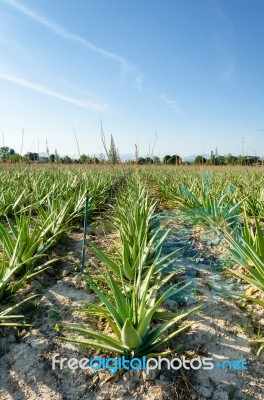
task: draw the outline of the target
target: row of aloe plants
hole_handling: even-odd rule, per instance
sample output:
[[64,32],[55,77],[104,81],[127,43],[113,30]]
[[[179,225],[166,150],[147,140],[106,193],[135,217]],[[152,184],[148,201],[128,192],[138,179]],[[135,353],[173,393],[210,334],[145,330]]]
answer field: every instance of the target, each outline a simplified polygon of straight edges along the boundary
[[[194,187],[193,183],[188,182],[190,187],[180,186],[175,193],[169,192],[169,198],[176,207],[182,210],[195,222],[215,231],[225,239],[230,256],[235,262],[243,267],[243,272],[238,271],[236,268],[230,268],[230,272],[238,278],[251,285],[257,290],[257,294],[254,296],[243,295],[245,299],[256,303],[264,308],[264,241],[263,226],[264,206],[261,183],[262,175],[254,172],[250,175],[240,173],[240,180],[237,175],[232,174],[225,180],[231,183],[224,188],[223,181],[220,187],[221,191],[213,183],[213,175],[210,173],[202,173],[200,183]],[[260,343],[259,352],[264,349],[264,339],[257,339],[252,342]],[[155,184],[162,190],[164,180],[156,178]],[[258,178],[257,185],[251,181],[251,177]]]
[[85,302],[80,310],[96,318],[104,319],[111,330],[111,334],[89,329],[84,326],[73,325],[69,326],[60,325],[61,331],[69,331],[80,336],[69,336],[69,333],[60,339],[77,343],[82,345],[132,357],[147,356],[161,354],[170,354],[174,349],[161,353],[162,349],[167,343],[189,327],[190,323],[182,327],[175,328],[181,321],[198,308],[185,312],[169,312],[162,308],[164,302],[177,293],[185,288],[181,283],[171,285],[168,290],[164,288],[169,284],[175,273],[168,275],[163,274],[163,268],[169,262],[168,257],[161,256],[161,248],[167,234],[161,235],[158,228],[152,230],[152,223],[156,204],[151,198],[145,186],[136,173],[128,179],[127,188],[123,193],[119,194],[109,218],[114,229],[120,232],[120,238],[113,254],[108,253],[91,243],[90,244],[98,258],[97,274],[89,268],[82,278],[87,282],[87,287],[97,295],[98,300],[97,304]]
[[72,213],[75,209],[75,205],[87,195],[89,195],[89,209],[92,211],[101,207],[105,204],[105,199],[109,191],[109,186],[120,176],[120,169],[114,173],[108,170],[104,170],[60,168],[40,168],[36,169],[22,168],[22,169],[13,167],[12,170],[0,169],[0,216],[3,215],[11,216],[15,214],[29,209],[38,214],[40,204],[46,210],[50,212],[61,210],[61,205],[71,200],[70,207]]
[[230,190],[229,194],[231,197],[225,196],[225,203],[233,202],[240,205],[241,211],[246,212],[248,216],[252,217],[257,216],[263,220],[264,218],[264,174],[259,168],[243,169],[234,167],[230,168],[215,168],[206,172],[197,168],[187,168],[179,169],[175,168],[171,168],[150,170],[142,171],[148,181],[157,188],[160,193],[166,200],[171,201],[171,205],[175,208],[175,196],[181,196],[184,189],[188,190],[197,198],[202,198],[202,193],[205,181],[204,175],[210,175],[210,193],[213,198],[220,199],[228,186]]
[[[63,233],[70,229],[73,223],[82,218],[85,198],[89,196],[89,215],[104,205],[108,199],[110,190],[122,174],[111,175],[105,171],[99,171],[93,175],[85,171],[55,170],[32,170],[24,169],[19,171],[14,170],[6,190],[3,190],[0,203],[2,207],[2,215],[0,225],[0,302],[7,304],[10,298],[15,297],[16,293],[29,280],[49,267],[60,259],[49,256],[49,251],[58,241]],[[0,316],[0,326],[18,326],[20,321],[23,316],[11,313],[26,301],[24,300],[20,303],[16,303],[11,307],[7,306],[1,307]],[[0,186],[4,186],[4,177],[7,178],[10,171],[1,170]],[[33,299],[31,295],[27,300]],[[7,198],[10,203],[6,204]]]

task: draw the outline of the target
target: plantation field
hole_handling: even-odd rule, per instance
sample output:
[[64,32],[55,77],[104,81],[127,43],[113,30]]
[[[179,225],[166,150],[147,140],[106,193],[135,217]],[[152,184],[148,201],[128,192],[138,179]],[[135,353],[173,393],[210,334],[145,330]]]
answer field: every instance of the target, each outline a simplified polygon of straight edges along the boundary
[[[82,399],[185,399],[240,400],[264,398],[264,334],[263,330],[264,314],[264,171],[262,167],[220,167],[132,166],[37,166],[0,167],[0,400],[43,399],[69,400]],[[113,368],[115,360],[105,369],[70,369],[65,361],[63,369],[53,363],[55,353],[58,358],[75,359],[102,357],[109,358],[143,359],[163,357],[191,360],[197,358],[196,363],[168,369],[165,361],[159,369],[144,371]],[[213,368],[204,370],[198,362],[205,359],[213,360]]]

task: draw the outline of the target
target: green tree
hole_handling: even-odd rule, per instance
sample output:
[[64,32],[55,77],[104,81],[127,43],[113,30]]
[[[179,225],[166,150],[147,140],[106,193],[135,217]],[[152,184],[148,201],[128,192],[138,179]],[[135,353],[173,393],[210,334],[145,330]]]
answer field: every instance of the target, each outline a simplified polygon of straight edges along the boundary
[[72,162],[71,158],[67,155],[65,156],[60,159],[62,163],[67,164],[73,163]]
[[163,163],[166,164],[170,164],[170,162],[171,156],[169,155],[165,155],[163,159]]
[[238,160],[239,159],[235,156],[234,156],[230,153],[228,153],[225,157],[225,164],[228,165],[233,165],[237,164]]
[[22,157],[18,154],[16,153],[11,155],[10,155],[8,159],[9,162],[14,163],[20,162]]
[[145,159],[145,163],[148,164],[153,164],[153,161],[151,157],[146,157]]
[[88,162],[89,157],[86,156],[88,155],[82,154],[79,159],[79,162],[83,164]]
[[138,164],[146,164],[146,159],[141,157],[139,157],[138,162]]
[[180,156],[176,155],[172,155],[169,163],[175,165],[180,165],[182,162],[182,160]]
[[39,161],[39,157],[38,153],[27,152],[29,153],[25,154],[23,158],[25,158],[23,159],[29,162],[32,161]]
[[240,155],[239,155],[237,159],[237,164],[240,165],[245,165],[246,164],[246,160],[244,156]]
[[202,157],[204,156],[199,155],[195,157],[194,164],[201,165],[207,164],[205,163],[207,162],[206,158]]
[[225,157],[223,156],[218,156],[216,160],[216,164],[219,165],[224,165],[225,163]]
[[10,156],[15,154],[15,151],[12,149],[6,146],[4,146],[0,148],[0,158],[2,162],[4,162],[8,161],[9,157]]
[[50,163],[54,163],[55,161],[55,154],[50,154],[49,157],[49,161]]
[[158,156],[154,156],[153,159],[153,163],[156,164],[160,164],[160,158]]
[[252,165],[260,162],[260,157],[256,156],[246,156],[245,158],[247,165]]
[[176,165],[180,165],[182,162],[182,160],[180,156],[176,155],[171,155],[173,156],[167,155],[163,158],[163,163],[165,164]]

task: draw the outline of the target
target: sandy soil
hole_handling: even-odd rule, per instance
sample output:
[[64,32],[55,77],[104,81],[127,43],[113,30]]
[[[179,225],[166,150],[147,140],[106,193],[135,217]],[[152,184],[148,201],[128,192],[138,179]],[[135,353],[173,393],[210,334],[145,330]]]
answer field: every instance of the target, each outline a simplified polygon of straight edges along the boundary
[[[95,296],[86,289],[76,270],[79,265],[82,234],[77,229],[56,248],[56,253],[62,255],[69,254],[67,260],[35,279],[25,290],[23,294],[35,292],[42,293],[37,306],[26,305],[23,311],[31,314],[30,319],[34,326],[30,329],[17,330],[1,329],[0,334],[0,400],[21,400],[50,399],[61,400],[94,399],[99,400],[144,399],[148,400],[161,399],[202,399],[220,400],[233,399],[237,400],[256,399],[260,400],[264,398],[263,354],[256,358],[256,349],[249,341],[256,336],[257,329],[263,322],[262,311],[256,307],[252,314],[253,306],[245,304],[240,300],[226,296],[231,290],[235,293],[241,289],[241,283],[222,274],[222,268],[228,261],[223,251],[223,245],[217,238],[204,236],[203,232],[195,230],[179,216],[161,212],[159,219],[165,230],[169,226],[171,230],[164,248],[165,253],[179,248],[179,255],[169,268],[182,268],[182,272],[177,279],[193,280],[193,291],[186,293],[186,302],[180,303],[173,298],[166,303],[166,309],[182,310],[201,305],[201,310],[188,319],[195,321],[191,329],[174,340],[172,345],[182,344],[182,348],[176,356],[184,355],[189,359],[193,357],[210,357],[220,362],[226,359],[247,361],[248,370],[225,370],[216,367],[211,370],[167,370],[155,371],[147,376],[144,372],[132,371],[116,378],[115,381],[102,384],[110,375],[105,372],[93,373],[88,370],[52,369],[51,359],[53,354],[58,353],[62,357],[91,358],[99,354],[91,350],[86,351],[78,345],[60,341],[54,326],[57,322],[81,324],[95,328],[98,323],[77,310],[82,300],[96,301]],[[101,227],[90,228],[91,237],[105,245],[113,240],[115,235],[106,233]]]

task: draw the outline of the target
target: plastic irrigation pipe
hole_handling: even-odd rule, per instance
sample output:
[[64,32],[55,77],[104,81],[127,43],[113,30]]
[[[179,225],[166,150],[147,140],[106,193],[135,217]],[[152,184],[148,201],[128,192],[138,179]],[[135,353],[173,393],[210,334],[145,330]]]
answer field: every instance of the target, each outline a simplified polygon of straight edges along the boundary
[[84,209],[85,207],[84,214],[84,221],[83,238],[82,254],[81,269],[81,273],[83,273],[84,269],[85,258],[85,254],[86,238],[87,233],[88,217],[88,198],[85,199],[85,204]]

